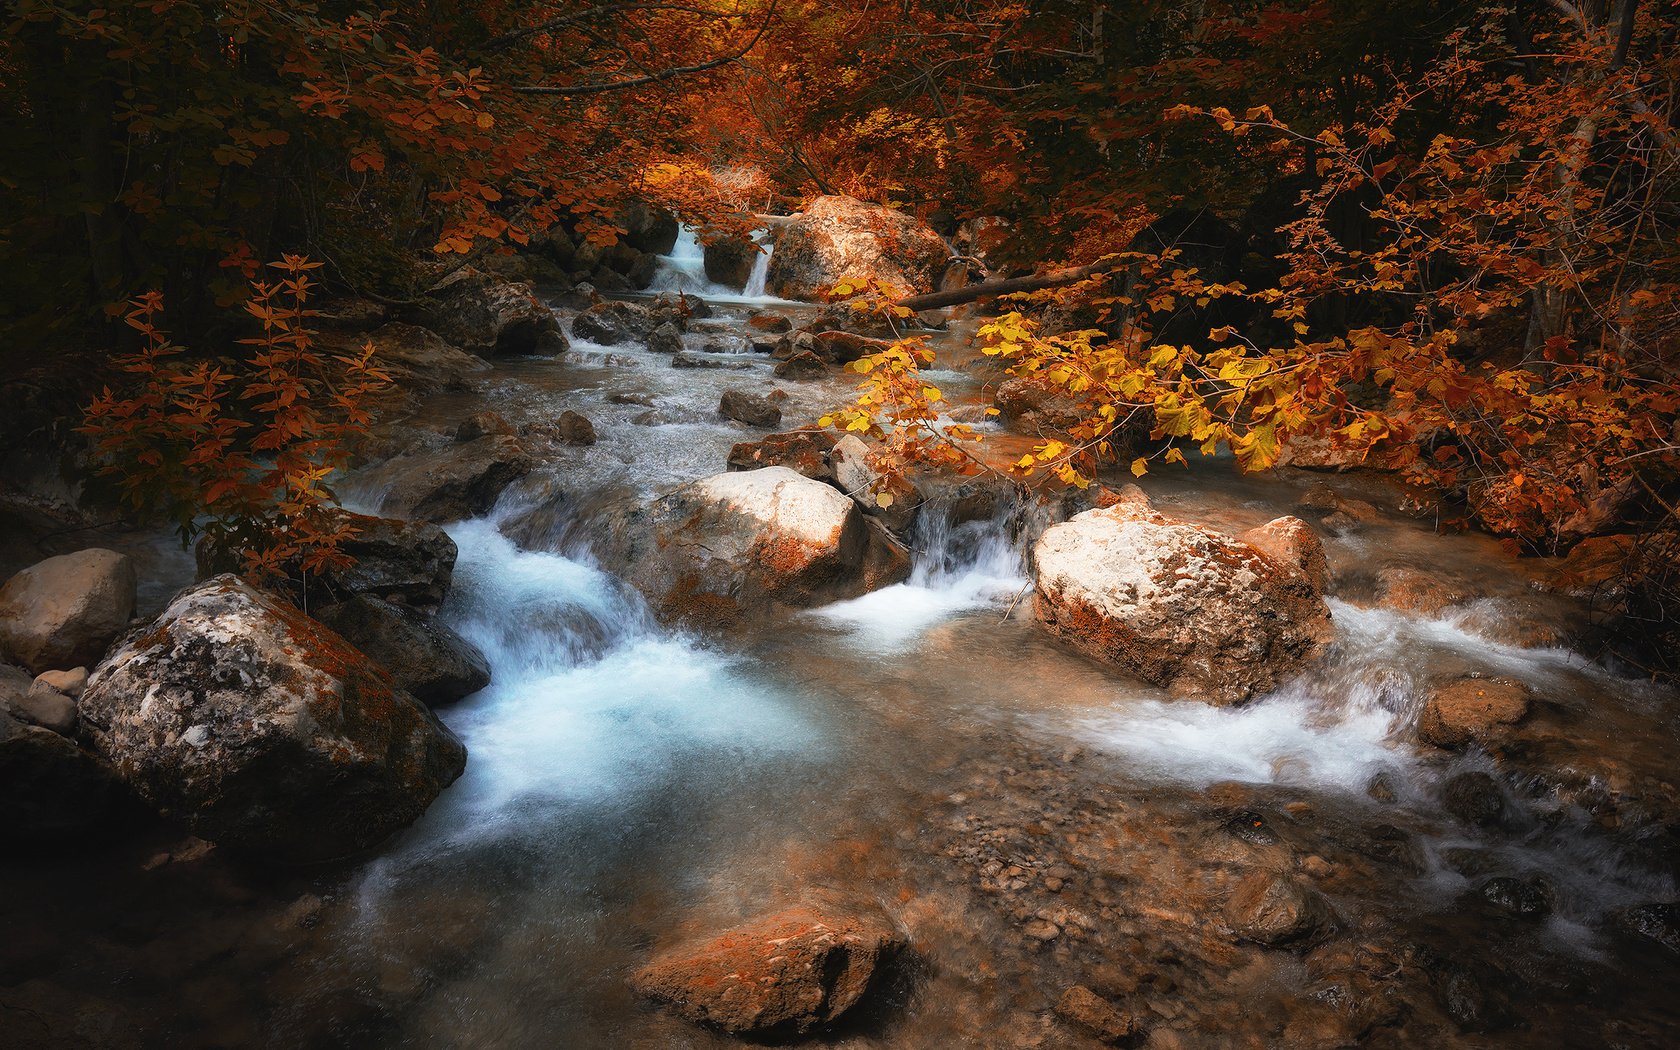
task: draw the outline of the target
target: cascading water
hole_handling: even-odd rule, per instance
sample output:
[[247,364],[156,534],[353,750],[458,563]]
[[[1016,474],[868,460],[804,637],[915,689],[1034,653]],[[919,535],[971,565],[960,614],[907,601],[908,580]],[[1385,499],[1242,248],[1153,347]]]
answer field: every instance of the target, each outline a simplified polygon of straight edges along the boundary
[[712,302],[731,303],[783,303],[788,302],[767,294],[768,270],[773,246],[766,233],[760,233],[756,239],[763,249],[756,254],[745,287],[740,290],[710,281],[705,272],[704,250],[695,231],[688,226],[679,226],[677,239],[670,253],[659,258],[657,270],[648,292],[678,292],[697,295]]
[[749,299],[765,298],[769,268],[774,251],[774,243],[765,235],[761,235],[757,240],[761,250],[755,257],[752,269],[743,292],[744,296]]

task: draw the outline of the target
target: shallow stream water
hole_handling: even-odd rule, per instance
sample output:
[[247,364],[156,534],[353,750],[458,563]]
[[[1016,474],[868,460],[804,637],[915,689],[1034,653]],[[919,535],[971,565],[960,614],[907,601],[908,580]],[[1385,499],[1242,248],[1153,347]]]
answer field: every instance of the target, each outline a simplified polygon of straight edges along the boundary
[[[1538,640],[1568,635],[1580,609],[1530,587],[1521,566],[1485,537],[1439,536],[1376,483],[1331,479],[1373,509],[1359,528],[1328,536],[1336,642],[1321,666],[1241,709],[1177,701],[1070,652],[1035,626],[1018,520],[951,524],[936,511],[923,516],[909,583],[717,639],[658,626],[636,595],[590,561],[586,513],[602,494],[640,493],[722,470],[729,446],[754,434],[714,413],[723,388],[785,389],[784,430],[846,399],[846,380],[778,384],[757,354],[712,354],[730,368],[677,369],[657,353],[578,342],[560,359],[501,362],[478,391],[435,398],[414,424],[441,432],[486,406],[521,424],[576,409],[593,419],[599,443],[562,452],[508,492],[492,515],[449,527],[461,551],[446,618],[490,657],[494,684],[441,714],[470,750],[467,772],[414,827],[357,864],[310,872],[264,872],[162,830],[8,868],[2,915],[13,941],[0,952],[0,1020],[25,1046],[714,1047],[735,1041],[676,1021],[632,996],[624,978],[657,947],[811,897],[883,906],[908,933],[916,957],[878,1003],[824,1038],[829,1045],[890,1048],[1092,1046],[1050,1012],[1062,988],[1086,983],[1141,1017],[1144,1046],[1680,1046],[1671,958],[1613,934],[1616,909],[1676,897],[1669,776],[1677,727],[1669,697]],[[1470,672],[1521,679],[1540,697],[1536,717],[1557,740],[1528,770],[1420,747],[1411,732],[1427,688]],[[1233,882],[1259,868],[1305,872],[1334,906],[1336,934],[1308,951],[1281,951],[1238,942],[1222,925]],[[1183,476],[1145,479],[1164,512],[1232,530],[1291,512],[1312,476],[1242,479],[1212,461]],[[1433,617],[1377,607],[1372,574],[1392,564],[1424,568],[1476,597]],[[1506,809],[1492,826],[1469,826],[1443,810],[1443,785],[1466,770],[1493,773]],[[1521,918],[1488,906],[1478,888],[1496,876],[1540,879],[1550,914]],[[803,314],[799,305],[740,300],[687,336],[696,352],[727,343],[753,307]],[[1640,821],[1631,802],[1610,818],[1581,802],[1595,782],[1660,814]],[[980,396],[981,378],[953,369],[938,384],[959,399]],[[382,495],[377,464],[350,491],[369,510]],[[962,325],[939,337],[964,362]]]

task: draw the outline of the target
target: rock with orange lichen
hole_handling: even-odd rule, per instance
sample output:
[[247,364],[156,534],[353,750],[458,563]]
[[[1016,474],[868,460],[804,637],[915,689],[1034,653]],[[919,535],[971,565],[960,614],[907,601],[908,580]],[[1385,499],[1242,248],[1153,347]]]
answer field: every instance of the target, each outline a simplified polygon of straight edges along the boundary
[[772,1036],[807,1033],[835,1021],[865,996],[903,946],[903,940],[885,919],[796,906],[707,940],[682,945],[660,955],[631,978],[637,992],[661,1002],[684,1019],[739,1035]]
[[187,821],[202,838],[275,859],[306,864],[363,851],[413,821],[464,769],[466,749],[421,703],[395,686],[388,674],[343,639],[281,600],[256,590],[232,575],[221,575],[181,593],[154,623],[130,636],[95,672],[79,704],[82,728],[92,746],[139,794],[161,811]]
[[909,577],[909,554],[878,523],[866,518],[847,495],[784,466],[719,474],[684,485],[648,505],[612,513],[593,531],[601,564],[640,589],[663,619],[724,628],[768,614],[779,607],[803,608],[853,597]]
[[1151,683],[1218,704],[1239,703],[1274,686],[1318,654],[1331,635],[1330,614],[1323,595],[1324,559],[1316,537],[1298,518],[1279,519],[1239,539],[1158,514],[1140,496],[1082,514],[1046,530],[1033,551],[1037,574],[1036,612],[1050,630],[1083,651]]
[[909,213],[843,196],[827,196],[814,199],[805,210],[782,223],[768,264],[767,287],[783,298],[814,300],[823,297],[842,280],[866,278],[911,291],[931,291],[950,257],[950,250],[938,233]]

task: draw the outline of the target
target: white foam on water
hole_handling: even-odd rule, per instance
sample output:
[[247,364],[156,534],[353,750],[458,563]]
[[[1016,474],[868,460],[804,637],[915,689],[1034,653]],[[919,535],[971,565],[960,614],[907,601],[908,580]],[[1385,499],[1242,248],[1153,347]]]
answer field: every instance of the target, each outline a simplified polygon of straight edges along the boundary
[[808,612],[809,616],[841,629],[845,643],[856,649],[887,654],[907,651],[915,647],[927,630],[958,615],[1008,602],[1029,586],[1019,549],[1009,540],[1000,522],[974,522],[952,530],[942,519],[923,531],[911,577],[908,581]]
[[[572,807],[608,806],[669,785],[673,776],[704,777],[706,767],[728,769],[815,749],[821,734],[789,698],[754,677],[748,664],[656,627],[638,597],[597,568],[557,554],[518,550],[489,521],[476,520],[449,527],[460,551],[448,618],[457,631],[484,651],[495,675],[490,687],[439,714],[468,747],[467,772],[438,801],[389,861],[400,868],[408,861],[504,837],[540,836],[550,814]],[[675,769],[686,761],[700,768]]]
[[796,302],[767,294],[765,289],[770,258],[770,251],[759,253],[744,289],[737,289],[711,281],[704,272],[704,250],[695,231],[685,224],[678,228],[678,237],[670,253],[658,258],[658,267],[647,291],[651,293],[676,292],[697,295],[709,302],[754,305],[785,305]]

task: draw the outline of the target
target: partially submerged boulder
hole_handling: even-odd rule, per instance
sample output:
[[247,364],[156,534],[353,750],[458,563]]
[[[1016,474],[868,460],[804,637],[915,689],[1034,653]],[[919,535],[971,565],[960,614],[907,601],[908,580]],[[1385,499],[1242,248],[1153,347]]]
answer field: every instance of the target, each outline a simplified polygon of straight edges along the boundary
[[391,373],[395,387],[405,393],[464,388],[474,376],[490,370],[493,366],[482,357],[465,352],[428,329],[402,322],[389,322],[369,334],[335,333],[322,337],[341,352],[352,352],[371,342],[375,351],[374,362]]
[[652,352],[668,354],[679,354],[685,349],[682,333],[674,323],[665,321],[649,333],[646,340],[646,348]]
[[842,196],[817,197],[802,214],[792,217],[782,228],[768,266],[767,286],[783,298],[814,300],[826,295],[835,285],[848,278],[868,278],[911,291],[931,291],[951,254],[946,244],[932,228],[904,212]]
[[751,240],[739,237],[720,237],[703,246],[703,262],[706,278],[713,283],[736,289],[745,289],[762,249]]
[[567,350],[567,340],[553,312],[536,294],[530,283],[510,281],[466,266],[447,276],[427,292],[428,305],[421,310],[424,323],[448,342],[483,356],[553,355]]
[[684,485],[650,504],[610,514],[595,533],[602,563],[642,591],[663,619],[728,627],[777,607],[807,607],[853,597],[909,577],[910,565],[907,551],[862,515],[855,503],[834,488],[784,467],[773,467],[721,474]]
[[718,411],[725,418],[738,421],[754,427],[771,428],[781,424],[782,412],[778,405],[766,397],[737,389],[728,389],[721,396]]
[[0,590],[0,655],[38,673],[95,664],[133,617],[137,585],[130,557],[107,549],[92,548],[43,560],[15,574]]
[[1488,746],[1499,742],[1528,714],[1530,702],[1527,688],[1519,682],[1495,678],[1466,678],[1434,691],[1424,705],[1419,717],[1418,734],[1421,739],[1442,748],[1456,749],[1471,745]]
[[[1145,681],[1217,704],[1239,703],[1270,688],[1317,655],[1330,636],[1330,615],[1319,580],[1309,567],[1323,558],[1300,552],[1282,559],[1242,540],[1157,514],[1139,492],[1106,508],[1087,511],[1046,530],[1033,551],[1038,574],[1035,606],[1038,616],[1052,632],[1088,654],[1118,666]],[[1273,523],[1266,528],[1309,548],[1314,541],[1304,525]]]
[[1318,893],[1294,879],[1274,872],[1258,871],[1249,875],[1235,887],[1227,905],[1227,921],[1240,937],[1268,946],[1279,946],[1307,943],[1334,924],[1330,909]]
[[799,352],[779,362],[774,369],[774,375],[778,378],[797,380],[813,380],[825,377],[828,370],[822,359],[809,350]]
[[631,978],[637,992],[663,1003],[682,1018],[738,1035],[765,1037],[808,1033],[836,1021],[863,999],[905,943],[886,920],[872,916],[829,912],[801,906],[790,908],[712,938],[682,945],[660,955]]
[[398,688],[381,668],[326,627],[231,575],[223,574],[180,594],[150,628],[134,635],[97,669],[80,703],[84,732],[119,776],[162,812],[181,818],[208,840],[291,862],[307,863],[342,857],[366,849],[413,821],[464,769],[466,749],[420,702]]
[[395,685],[429,706],[445,705],[483,689],[492,680],[489,664],[483,653],[453,630],[408,608],[366,594],[316,610],[313,616],[388,671]]
[[646,307],[633,303],[618,301],[608,301],[595,304],[577,315],[572,322],[572,332],[575,337],[606,346],[645,341],[650,333],[665,321],[655,321]]
[[428,521],[449,522],[484,514],[494,507],[503,490],[533,469],[534,461],[517,437],[493,434],[443,448],[406,454],[381,466],[373,474],[386,483],[382,509],[397,516]]

